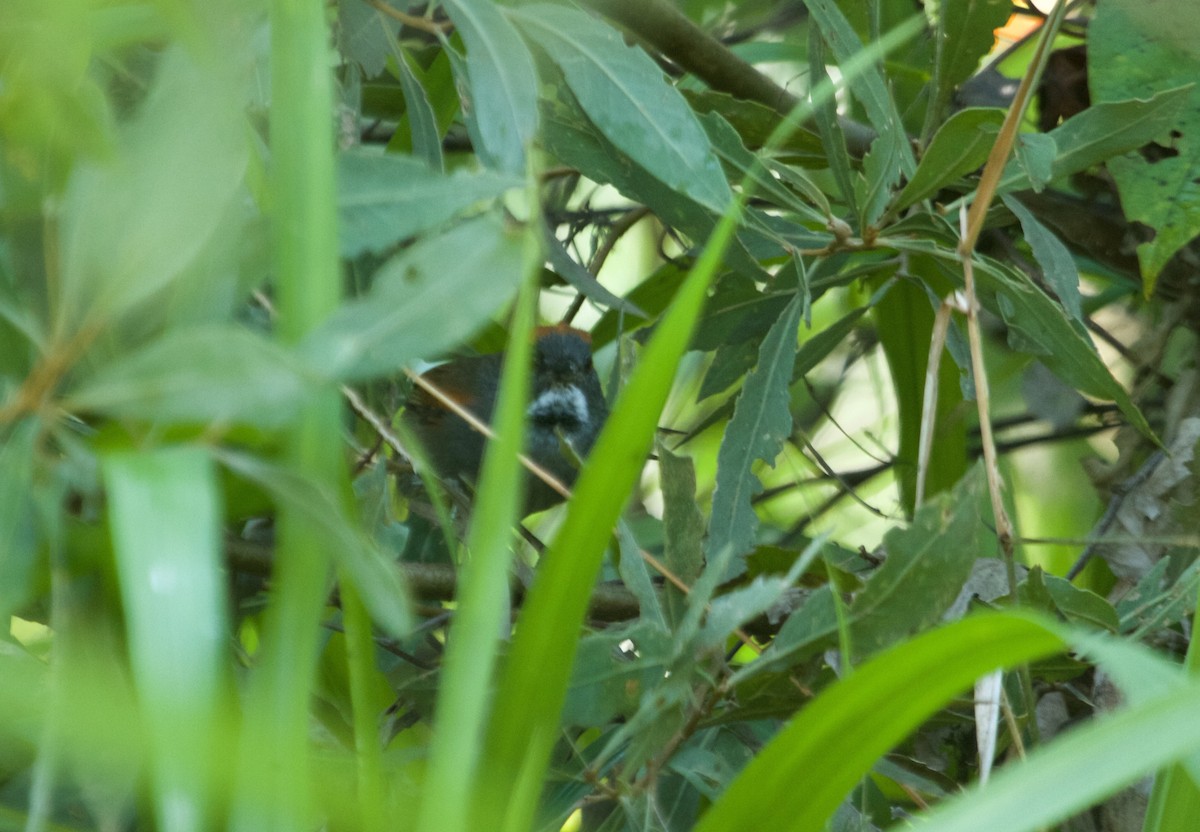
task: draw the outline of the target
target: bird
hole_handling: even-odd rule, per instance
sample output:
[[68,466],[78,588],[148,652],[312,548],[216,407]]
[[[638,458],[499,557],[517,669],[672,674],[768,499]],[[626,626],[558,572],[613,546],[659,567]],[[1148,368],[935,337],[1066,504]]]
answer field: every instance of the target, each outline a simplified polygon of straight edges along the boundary
[[[589,333],[561,325],[535,329],[531,392],[526,412],[525,454],[565,485],[570,486],[577,476],[577,462],[588,455],[609,412],[592,359]],[[420,385],[413,389],[400,420],[419,444],[427,461],[442,482],[473,487],[478,478],[487,439]],[[428,370],[421,377],[480,420],[490,425],[497,396],[503,355],[498,353],[454,359]],[[526,473],[524,514],[542,511],[563,500],[563,496],[539,478]]]

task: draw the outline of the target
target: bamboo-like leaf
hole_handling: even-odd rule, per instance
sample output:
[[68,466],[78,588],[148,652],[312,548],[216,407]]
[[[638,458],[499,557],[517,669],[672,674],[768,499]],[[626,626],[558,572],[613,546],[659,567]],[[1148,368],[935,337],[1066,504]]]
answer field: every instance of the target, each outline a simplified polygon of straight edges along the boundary
[[682,192],[716,213],[724,212],[733,195],[705,133],[685,100],[664,78],[661,70],[643,51],[627,46],[616,31],[589,15],[570,7],[536,4],[517,8],[511,14],[528,36],[542,48],[561,69],[569,87],[592,122],[619,149],[674,191]]
[[506,191],[523,185],[522,178],[492,171],[457,171],[449,176],[441,174],[414,158],[397,155],[352,151],[338,156],[338,212],[341,254],[346,257],[354,257],[366,251],[378,252],[425,231],[436,228],[471,208],[497,199]]
[[446,0],[444,5],[466,45],[470,95],[463,107],[483,145],[476,149],[490,166],[507,173],[521,175],[525,173],[526,145],[536,133],[538,122],[538,101],[537,79],[532,58],[524,42],[507,17],[492,0]]
[[216,324],[173,330],[138,351],[100,367],[95,374],[84,379],[67,398],[70,408],[125,418],[168,423],[243,423],[275,427],[290,422],[318,385],[315,374],[305,368],[289,351],[243,327]]
[[421,240],[383,264],[376,276],[370,292],[364,297],[346,303],[300,346],[309,363],[330,378],[359,379],[391,373],[420,356],[432,356],[464,340],[483,325],[514,294],[523,270],[521,234],[507,228],[500,217],[490,214],[460,223],[444,233]]
[[1052,232],[1039,222],[1030,211],[1015,198],[1007,195],[1001,197],[1006,207],[1016,215],[1021,224],[1024,237],[1029,244],[1038,263],[1042,268],[1046,281],[1053,290],[1064,307],[1075,320],[1082,320],[1082,312],[1079,285],[1079,274],[1074,259],[1068,249]]
[[980,167],[985,162],[1004,116],[1003,110],[991,108],[969,108],[957,112],[939,128],[922,157],[912,178],[897,197],[893,210],[900,210],[935,193],[944,186]]

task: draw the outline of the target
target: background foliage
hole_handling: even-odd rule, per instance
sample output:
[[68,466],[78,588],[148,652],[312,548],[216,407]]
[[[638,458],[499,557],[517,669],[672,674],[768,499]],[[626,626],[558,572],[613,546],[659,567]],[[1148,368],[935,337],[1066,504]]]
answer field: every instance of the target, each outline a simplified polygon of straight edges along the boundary
[[[1200,807],[1200,729],[1190,636],[1197,596],[1198,288],[1200,32],[1187,0],[1079,2],[1052,18],[1009,2],[609,0],[531,3],[458,0],[408,7],[364,0],[246,2],[0,2],[0,607],[0,827],[30,829],[706,829],[1191,829]],[[613,412],[570,502],[513,529],[529,330],[561,319],[589,330]],[[496,444],[469,514],[414,475],[395,421],[418,361],[509,348]]]

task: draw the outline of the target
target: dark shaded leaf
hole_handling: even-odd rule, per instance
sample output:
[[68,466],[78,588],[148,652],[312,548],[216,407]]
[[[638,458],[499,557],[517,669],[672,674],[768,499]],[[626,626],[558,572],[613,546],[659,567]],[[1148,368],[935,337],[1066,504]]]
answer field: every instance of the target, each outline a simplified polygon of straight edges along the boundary
[[745,567],[741,557],[753,547],[758,521],[751,504],[752,497],[761,491],[762,485],[752,470],[753,463],[760,459],[772,464],[792,431],[788,391],[796,353],[797,335],[802,309],[802,297],[798,293],[781,314],[762,342],[757,366],[745,381],[731,420],[724,434],[718,457],[718,469],[707,550],[710,561],[723,550],[730,550],[736,559],[725,577],[729,578],[741,573]]

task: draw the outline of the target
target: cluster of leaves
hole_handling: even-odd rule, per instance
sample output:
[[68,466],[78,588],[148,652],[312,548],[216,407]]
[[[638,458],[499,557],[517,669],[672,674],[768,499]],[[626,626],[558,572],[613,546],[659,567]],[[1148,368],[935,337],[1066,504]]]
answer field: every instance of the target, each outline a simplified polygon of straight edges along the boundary
[[[541,829],[880,829],[935,804],[924,829],[1043,829],[1163,766],[1147,828],[1175,829],[1200,801],[1194,678],[1143,642],[1178,648],[1200,584],[1193,544],[1162,547],[1117,604],[1035,566],[1012,585],[971,441],[976,386],[964,330],[952,322],[945,358],[929,367],[939,307],[964,286],[958,215],[973,199],[1007,110],[967,105],[997,69],[978,70],[1012,8],[1002,1],[910,3],[686,4],[687,15],[665,0],[508,3],[450,0],[416,10],[357,0],[336,2],[337,110],[309,77],[329,63],[322,3],[145,3],[18,3],[0,22],[0,433],[0,614],[15,623],[0,660],[0,816],[38,828],[288,828]],[[1093,99],[1063,123],[1023,133],[1005,166],[973,270],[994,367],[1013,376],[1043,371],[1085,407],[1051,414],[1064,431],[1096,432],[1118,418],[1147,445],[1167,439],[1181,510],[1194,510],[1196,433],[1151,412],[1116,379],[1089,335],[1096,313],[1179,287],[1179,253],[1197,234],[1197,43],[1163,21],[1192,21],[1187,5],[1104,0],[1084,16]],[[528,338],[540,292],[579,297],[613,398],[612,416],[522,596],[511,642],[506,635]],[[390,420],[404,369],[464,345],[510,351],[495,421],[499,437],[482,476],[464,545],[445,516],[429,522],[398,493]],[[1012,763],[988,789],[950,796],[978,778],[974,714],[961,696],[996,667],[1022,667],[1003,683],[1007,720],[996,756],[1024,754],[1053,702],[1068,716],[1091,716],[1093,679],[1111,676],[1130,706]],[[881,463],[854,471],[822,446],[862,364],[886,369],[895,406]],[[1113,208],[1114,188],[1128,217],[1158,232],[1131,256],[1076,232],[1078,216]],[[617,240],[640,222],[659,237],[654,269],[619,286],[600,268]],[[281,515],[276,556],[239,525],[275,511]],[[331,404],[347,384],[357,418],[346,443]],[[757,68],[776,62],[798,73],[793,96]],[[867,519],[882,531],[867,550],[848,529]],[[655,494],[633,493],[653,449]],[[1032,41],[1009,58],[1013,75],[1027,71]],[[682,434],[654,443],[660,419]],[[410,596],[437,606],[418,621]]]

